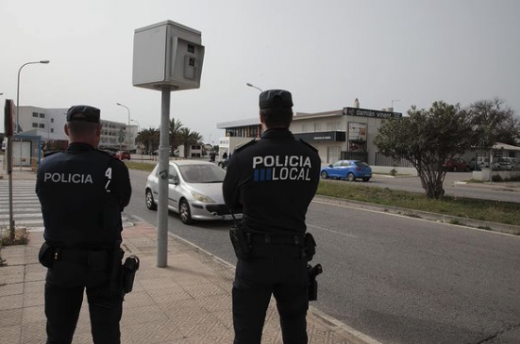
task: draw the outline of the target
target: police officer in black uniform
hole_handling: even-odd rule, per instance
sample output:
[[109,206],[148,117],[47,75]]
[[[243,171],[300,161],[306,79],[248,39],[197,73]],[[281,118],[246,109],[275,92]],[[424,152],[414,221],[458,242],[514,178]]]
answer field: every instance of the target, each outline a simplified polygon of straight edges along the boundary
[[121,161],[96,148],[99,143],[101,130],[100,110],[94,107],[81,105],[71,107],[67,113],[67,122],[64,128],[70,143],[65,152],[59,152],[44,158],[37,174],[36,192],[41,204],[44,223],[44,243],[39,256],[40,262],[48,268],[45,287],[45,312],[47,319],[47,343],[71,344],[79,314],[85,289],[88,297],[93,341],[97,344],[111,344],[120,343],[120,329],[119,324],[122,314],[123,295],[120,284],[122,225],[121,213],[130,200],[131,187],[128,169]]
[[242,230],[250,253],[250,257],[238,257],[235,280],[233,284],[233,319],[235,334],[234,344],[260,344],[263,326],[271,295],[275,296],[280,317],[284,344],[303,344],[308,342],[306,330],[306,315],[308,307],[308,284],[307,263],[310,257],[304,251],[305,218],[308,207],[316,192],[318,186],[321,161],[316,149],[301,140],[296,140],[288,129],[292,120],[292,97],[290,92],[283,90],[266,90],[259,95],[260,119],[264,131],[259,141],[252,141],[234,152],[228,166],[223,186],[224,199],[229,209],[243,208]]

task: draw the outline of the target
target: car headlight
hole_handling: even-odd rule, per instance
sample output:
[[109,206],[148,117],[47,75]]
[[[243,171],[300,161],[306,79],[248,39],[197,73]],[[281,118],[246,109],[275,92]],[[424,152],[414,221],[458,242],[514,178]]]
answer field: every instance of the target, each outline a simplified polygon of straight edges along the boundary
[[205,203],[215,203],[215,201],[211,198],[203,194],[193,191],[191,191],[192,197],[197,201]]

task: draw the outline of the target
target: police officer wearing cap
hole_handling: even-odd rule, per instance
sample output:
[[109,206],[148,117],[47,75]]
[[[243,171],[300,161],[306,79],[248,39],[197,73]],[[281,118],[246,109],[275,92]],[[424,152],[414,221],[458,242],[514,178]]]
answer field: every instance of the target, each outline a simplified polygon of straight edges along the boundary
[[266,90],[259,95],[260,119],[263,131],[260,141],[254,140],[236,150],[229,162],[223,188],[225,203],[231,209],[243,208],[243,217],[240,227],[250,254],[246,257],[237,255],[238,259],[232,293],[233,303],[233,321],[235,333],[234,344],[260,344],[265,317],[271,296],[275,297],[280,318],[284,344],[303,344],[308,342],[306,330],[306,315],[308,307],[308,281],[307,264],[310,257],[304,251],[305,220],[307,209],[317,190],[321,161],[316,149],[301,140],[296,140],[289,130],[293,115],[291,93],[284,90]]
[[47,343],[71,343],[79,315],[85,289],[89,305],[93,343],[98,344],[120,343],[120,329],[119,324],[122,314],[123,295],[119,282],[122,256],[120,247],[122,226],[121,213],[130,200],[131,187],[128,169],[121,161],[96,148],[99,144],[101,131],[100,110],[90,106],[72,106],[67,113],[67,122],[63,128],[69,139],[69,146],[65,151],[52,154],[43,160],[37,174],[36,192],[40,200],[44,224],[44,243],[40,251],[39,261],[48,268],[45,286],[45,312],[47,319]]

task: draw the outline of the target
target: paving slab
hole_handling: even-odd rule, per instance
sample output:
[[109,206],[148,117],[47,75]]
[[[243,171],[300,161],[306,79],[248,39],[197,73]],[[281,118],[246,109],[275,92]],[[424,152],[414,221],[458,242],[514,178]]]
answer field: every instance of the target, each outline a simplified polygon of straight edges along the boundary
[[[140,257],[141,263],[132,293],[126,294],[121,324],[122,332],[122,343],[186,344],[223,343],[232,343],[233,337],[231,290],[235,267],[172,234],[169,235],[168,250],[169,267],[163,268],[156,267],[156,251],[157,241],[156,228],[146,223],[127,223],[123,232],[123,248],[127,255],[134,254]],[[21,344],[42,343],[46,340],[43,292],[46,269],[37,262],[37,253],[43,239],[42,231],[29,232],[29,244],[4,247],[1,253],[7,265],[0,267],[0,330],[3,344]],[[309,343],[333,344],[371,344],[378,343],[311,307],[308,316]],[[262,343],[282,344],[279,319],[273,298],[267,314]],[[91,343],[90,324],[86,300],[82,307],[73,343]]]

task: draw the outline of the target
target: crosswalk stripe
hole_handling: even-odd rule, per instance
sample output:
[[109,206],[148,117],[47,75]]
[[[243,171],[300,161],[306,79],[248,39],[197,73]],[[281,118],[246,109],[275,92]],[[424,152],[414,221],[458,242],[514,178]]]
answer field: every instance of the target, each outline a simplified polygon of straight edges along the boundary
[[[17,227],[27,227],[29,231],[43,231],[43,221],[41,211],[41,206],[38,198],[35,192],[35,181],[18,181],[13,182],[13,197],[12,201],[13,205],[13,218]],[[10,216],[9,211],[10,202],[8,184],[4,181],[0,181],[0,226],[5,227],[9,225]]]

